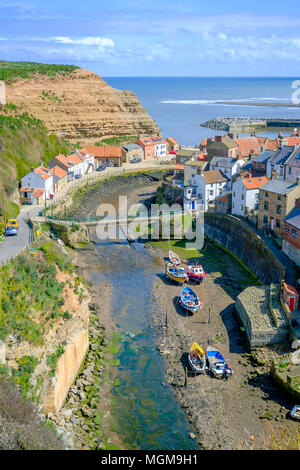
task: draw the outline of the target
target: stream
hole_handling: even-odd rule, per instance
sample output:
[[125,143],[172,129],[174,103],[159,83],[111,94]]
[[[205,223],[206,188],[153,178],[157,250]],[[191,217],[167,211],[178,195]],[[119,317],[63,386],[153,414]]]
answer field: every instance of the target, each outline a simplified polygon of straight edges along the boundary
[[193,450],[198,448],[197,442],[188,436],[192,429],[183,410],[177,401],[171,386],[164,384],[166,368],[164,359],[160,354],[155,345],[159,333],[158,328],[153,327],[153,313],[158,313],[152,289],[153,282],[162,269],[155,261],[149,250],[140,243],[135,243],[132,247],[125,243],[102,242],[96,242],[96,247],[99,258],[98,262],[101,267],[93,276],[96,286],[104,282],[109,282],[113,289],[111,309],[113,323],[121,333],[118,344],[119,349],[113,356],[117,361],[115,366],[109,369],[114,383],[111,394],[112,400],[112,411],[117,432],[126,449],[161,450]]

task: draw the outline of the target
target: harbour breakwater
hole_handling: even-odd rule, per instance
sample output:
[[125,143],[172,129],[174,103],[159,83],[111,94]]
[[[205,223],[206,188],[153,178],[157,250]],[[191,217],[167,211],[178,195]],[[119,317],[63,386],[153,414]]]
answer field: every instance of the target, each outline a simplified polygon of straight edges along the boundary
[[229,132],[248,132],[258,130],[265,130],[272,131],[280,129],[283,130],[293,129],[299,127],[300,127],[300,119],[285,119],[277,118],[279,119],[252,118],[240,117],[236,118],[230,117],[220,117],[207,121],[201,124],[202,127]]

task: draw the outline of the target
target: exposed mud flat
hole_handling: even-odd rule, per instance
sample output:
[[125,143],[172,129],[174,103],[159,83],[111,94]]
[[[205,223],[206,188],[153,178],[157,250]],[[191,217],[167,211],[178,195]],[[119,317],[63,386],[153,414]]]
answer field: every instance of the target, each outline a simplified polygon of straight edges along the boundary
[[[154,284],[154,294],[161,307],[164,317],[157,315],[156,324],[160,324],[163,334],[157,345],[160,351],[166,358],[168,364],[166,381],[174,387],[176,396],[184,409],[197,433],[197,437],[200,447],[204,449],[237,449],[243,447],[245,441],[252,445],[251,435],[255,437],[258,446],[262,445],[261,437],[273,430],[279,434],[284,427],[295,433],[298,424],[285,418],[293,403],[277,389],[269,374],[270,359],[280,352],[280,348],[265,348],[251,354],[242,334],[234,312],[234,303],[236,296],[245,286],[253,281],[249,276],[231,257],[209,243],[204,249],[204,255],[201,261],[207,273],[204,283],[192,286],[203,303],[203,309],[193,315],[189,314],[178,304],[181,288],[172,284],[163,276]],[[233,366],[233,375],[228,381],[215,379],[208,371],[205,375],[194,375],[188,366],[187,352],[195,340],[205,349],[210,344],[216,347]],[[153,253],[157,256],[165,257],[167,252],[153,248]],[[187,386],[185,386],[185,369],[187,369]]]

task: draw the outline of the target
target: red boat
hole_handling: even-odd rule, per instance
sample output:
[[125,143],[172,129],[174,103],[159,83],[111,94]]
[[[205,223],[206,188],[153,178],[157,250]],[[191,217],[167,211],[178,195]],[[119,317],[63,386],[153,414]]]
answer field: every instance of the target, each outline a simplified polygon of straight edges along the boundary
[[205,276],[205,272],[202,267],[201,265],[191,265],[193,266],[188,266],[186,269],[186,271],[189,277],[189,279],[201,282],[203,281]]

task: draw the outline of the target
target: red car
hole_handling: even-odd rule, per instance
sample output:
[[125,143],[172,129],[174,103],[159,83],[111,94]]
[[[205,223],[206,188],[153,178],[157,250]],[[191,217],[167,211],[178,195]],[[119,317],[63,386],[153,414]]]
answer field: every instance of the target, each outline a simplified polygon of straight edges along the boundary
[[177,152],[173,150],[172,149],[171,151],[170,149],[169,154],[175,154],[176,156]]

